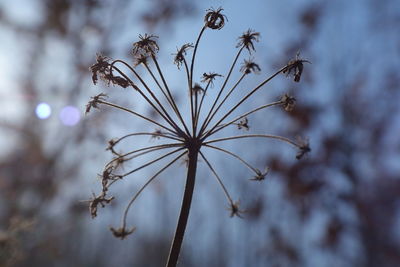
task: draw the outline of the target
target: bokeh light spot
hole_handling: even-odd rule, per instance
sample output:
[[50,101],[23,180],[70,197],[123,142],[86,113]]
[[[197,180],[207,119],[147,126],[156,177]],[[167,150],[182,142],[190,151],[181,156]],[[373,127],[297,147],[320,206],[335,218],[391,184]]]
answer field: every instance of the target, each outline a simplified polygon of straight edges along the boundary
[[36,107],[35,111],[36,115],[39,119],[47,119],[51,114],[51,107],[46,103],[39,103]]
[[77,124],[80,120],[80,112],[77,107],[71,106],[66,106],[61,110],[59,118],[64,125],[71,126],[73,126]]

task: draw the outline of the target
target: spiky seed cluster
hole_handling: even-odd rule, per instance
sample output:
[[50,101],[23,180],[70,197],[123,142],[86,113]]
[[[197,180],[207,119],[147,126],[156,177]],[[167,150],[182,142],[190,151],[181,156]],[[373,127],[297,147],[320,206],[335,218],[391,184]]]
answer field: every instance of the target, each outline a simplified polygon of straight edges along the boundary
[[149,56],[146,54],[138,54],[134,56],[134,67],[138,67],[137,66],[142,64],[144,65],[147,65],[148,64]]
[[220,30],[225,24],[225,20],[227,20],[227,17],[223,14],[220,13],[224,10],[220,7],[218,9],[214,9],[212,8],[208,9],[204,19],[205,25],[205,26],[209,28],[214,29]]
[[281,97],[282,105],[286,111],[290,112],[291,111],[294,109],[296,103],[296,99],[292,96],[288,95],[290,94],[286,94]]
[[245,59],[241,66],[240,71],[246,74],[254,73],[258,74],[261,70],[261,69],[258,64],[255,63],[252,58],[248,59]]
[[310,63],[310,61],[302,59],[299,57],[299,53],[297,53],[295,59],[289,61],[283,73],[286,73],[288,77],[293,71],[294,82],[300,82],[301,76],[302,75],[304,66],[303,63]]
[[[281,136],[265,134],[248,134],[212,139],[215,134],[229,126],[236,125],[238,129],[249,130],[248,116],[269,107],[282,105],[286,111],[291,111],[295,103],[295,98],[286,94],[278,101],[258,107],[227,121],[228,117],[249,98],[280,73],[293,74],[295,82],[299,82],[303,69],[303,63],[309,61],[300,59],[298,55],[286,65],[251,90],[241,90],[244,95],[235,105],[227,106],[226,101],[232,94],[240,90],[241,82],[252,73],[257,73],[261,71],[260,67],[250,59],[245,59],[240,69],[243,73],[230,89],[225,90],[242,52],[247,50],[249,54],[255,51],[254,43],[259,41],[260,34],[250,29],[242,34],[237,45],[238,51],[232,64],[226,76],[211,72],[205,72],[201,78],[202,86],[195,81],[193,73],[196,52],[203,33],[207,28],[214,29],[220,29],[225,25],[226,16],[221,13],[223,9],[208,9],[204,19],[205,23],[194,46],[189,43],[183,45],[175,54],[174,61],[178,68],[184,64],[187,80],[191,116],[183,116],[182,111],[175,100],[155,55],[160,50],[154,35],[139,35],[139,40],[133,44],[134,66],[120,60],[113,60],[100,54],[96,58],[96,63],[90,67],[93,83],[97,83],[99,77],[108,84],[112,84],[126,88],[131,88],[149,104],[153,112],[160,117],[156,120],[143,115],[133,110],[107,101],[107,95],[102,93],[92,97],[86,107],[86,112],[103,105],[115,108],[141,118],[156,127],[155,131],[130,133],[123,136],[109,141],[107,150],[111,151],[113,157],[111,161],[106,164],[100,177],[102,190],[98,196],[94,195],[89,204],[91,216],[96,218],[99,204],[102,208],[115,198],[108,195],[109,189],[113,184],[134,173],[172,155],[179,154],[150,178],[131,199],[126,208],[122,220],[122,226],[118,228],[109,228],[115,236],[122,239],[134,232],[135,228],[128,229],[126,225],[127,215],[132,205],[146,187],[158,176],[173,164],[181,159],[185,160],[189,169],[195,159],[205,163],[221,187],[229,203],[230,216],[241,216],[243,212],[239,207],[239,201],[234,202],[220,177],[208,159],[203,153],[205,149],[212,149],[224,153],[237,159],[254,174],[250,180],[263,181],[269,172],[268,168],[263,172],[254,167],[238,155],[214,144],[230,140],[236,140],[244,138],[266,138],[282,141],[299,149],[295,158],[300,159],[311,150],[307,139],[300,139],[296,142]],[[125,153],[116,151],[116,146],[125,140],[136,136],[148,136],[161,144],[142,147]],[[123,173],[120,167],[123,163],[147,154],[161,151],[169,151],[132,170]],[[224,77],[224,80],[208,110],[203,106],[208,88],[214,86],[213,82],[218,77]],[[139,74],[136,69],[140,65],[145,68],[156,85],[153,89]],[[190,65],[186,60],[187,52],[190,48],[194,48]],[[153,73],[150,67],[149,60],[156,68],[157,73]],[[122,65],[131,72],[126,74],[118,66]],[[132,76],[138,80],[138,85],[134,84]],[[190,117],[190,121],[182,119]],[[196,153],[196,157],[190,156]],[[225,105],[225,109],[220,108]]]
[[233,202],[231,203],[229,208],[230,212],[230,217],[232,217],[236,216],[240,218],[243,218],[242,215],[245,211],[240,209],[240,201],[238,200],[239,201]]
[[307,153],[311,152],[311,147],[310,149],[309,141],[308,139],[304,139],[298,138],[298,142],[299,146],[298,147],[298,151],[296,155],[296,159],[300,159],[304,157]]
[[241,35],[238,39],[239,41],[236,47],[238,47],[236,48],[242,47],[246,48],[249,52],[250,53],[253,51],[255,51],[254,42],[259,42],[260,34],[259,32],[255,32],[254,30],[250,29],[249,29]]
[[127,79],[124,78],[120,76],[115,76],[112,71],[111,65],[110,63],[111,59],[100,54],[97,54],[96,59],[96,63],[94,64],[90,67],[90,71],[92,72],[92,80],[94,84],[97,84],[98,78],[100,75],[100,79],[104,81],[107,85],[111,84],[120,86],[124,88],[126,88],[130,85]]
[[92,80],[95,85],[97,84],[98,79],[98,75],[103,76],[107,74],[109,74],[109,65],[110,58],[106,57],[99,53],[96,56],[96,63],[94,64],[90,67],[90,71],[92,72]]
[[205,88],[204,90],[200,85],[201,84],[196,83],[195,84],[192,89],[193,94],[201,94],[205,92]]
[[180,49],[177,49],[177,53],[173,54],[174,56],[175,54],[174,60],[174,64],[176,64],[179,70],[180,66],[184,63],[186,52],[187,54],[187,50],[194,47],[193,44],[187,43],[183,45],[182,46]]
[[266,175],[269,173],[269,168],[265,168],[267,169],[263,172],[262,172],[258,169],[256,169],[256,175],[252,178],[249,180],[256,181],[261,181],[265,180]]
[[159,51],[159,47],[157,43],[154,39],[158,38],[158,36],[145,34],[144,36],[140,35],[139,36],[140,40],[134,43],[133,46],[132,52],[134,56],[141,55],[154,55]]
[[94,198],[89,201],[89,208],[92,219],[93,218],[97,217],[98,204],[99,205],[104,208],[105,206],[105,204],[109,204],[114,198],[114,197],[107,198],[105,194],[105,193],[102,192],[99,196],[95,196],[97,195],[93,194],[93,197]]
[[223,77],[223,76],[217,73],[210,72],[208,73],[203,73],[201,82],[204,83],[209,83],[211,88],[212,87],[214,86],[214,81],[216,78],[217,77]]
[[86,110],[85,113],[86,113],[90,112],[91,108],[95,108],[98,109],[99,107],[99,101],[104,101],[108,96],[105,94],[103,93],[101,93],[93,97],[91,97],[91,99],[86,106]]
[[250,127],[248,123],[248,118],[246,117],[244,118],[238,121],[240,122],[234,124],[238,125],[237,126],[239,130],[244,129],[248,131],[250,128]]

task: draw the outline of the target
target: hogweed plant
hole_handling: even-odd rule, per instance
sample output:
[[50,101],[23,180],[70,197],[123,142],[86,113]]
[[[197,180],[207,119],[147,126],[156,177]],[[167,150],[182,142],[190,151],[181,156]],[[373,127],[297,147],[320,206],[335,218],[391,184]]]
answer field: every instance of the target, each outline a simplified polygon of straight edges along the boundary
[[[139,41],[134,43],[132,51],[135,62],[133,66],[122,60],[113,60],[98,53],[95,64],[91,66],[92,78],[95,85],[99,78],[107,83],[125,88],[131,88],[144,99],[155,113],[159,115],[159,119],[154,119],[122,106],[108,101],[108,95],[101,93],[91,98],[86,108],[86,112],[101,106],[108,106],[129,113],[146,121],[156,127],[155,132],[135,132],[109,141],[108,149],[115,157],[106,164],[101,176],[102,191],[90,200],[90,210],[92,217],[96,217],[99,205],[103,207],[115,199],[107,193],[113,184],[165,158],[175,156],[172,160],[151,176],[129,201],[123,214],[121,227],[110,229],[115,236],[123,239],[136,230],[127,226],[127,215],[132,205],[147,186],[163,172],[180,159],[186,159],[187,175],[180,213],[175,234],[168,258],[167,266],[176,266],[187,223],[195,184],[197,164],[201,158],[221,187],[228,201],[231,217],[235,216],[242,217],[242,211],[239,206],[239,201],[234,201],[208,157],[203,152],[203,148],[209,148],[231,156],[244,164],[253,174],[249,180],[263,181],[269,170],[262,171],[254,167],[240,156],[233,152],[218,146],[221,142],[246,138],[267,138],[284,142],[299,149],[295,158],[299,159],[310,150],[308,142],[304,140],[293,141],[285,137],[268,134],[246,134],[212,139],[215,134],[230,126],[248,130],[249,124],[247,117],[252,114],[274,106],[281,106],[287,111],[292,111],[296,101],[294,97],[286,94],[277,101],[257,107],[234,118],[228,119],[232,113],[255,93],[264,87],[267,83],[280,74],[292,75],[295,82],[299,82],[303,71],[303,66],[307,61],[297,56],[251,90],[245,90],[244,96],[234,105],[225,107],[224,113],[221,109],[235,90],[238,90],[243,80],[253,73],[258,73],[262,69],[251,59],[245,59],[240,68],[242,73],[228,90],[227,84],[242,54],[247,51],[251,55],[255,50],[255,43],[259,41],[260,34],[250,29],[238,38],[237,48],[238,50],[226,75],[206,71],[197,84],[193,75],[196,55],[201,39],[207,29],[220,30],[224,26],[226,19],[222,8],[207,10],[201,30],[195,43],[184,44],[174,55],[174,64],[185,73],[188,91],[188,106],[186,121],[183,116],[185,111],[180,108],[162,71],[157,58],[158,51],[157,36],[151,35],[139,35]],[[146,135],[161,140],[162,144],[136,148],[125,153],[116,152],[115,147],[127,138]],[[118,167],[125,162],[158,151],[169,151],[132,170],[121,173]],[[215,99],[207,99],[208,90],[214,86],[214,82],[216,78],[223,79],[222,85],[217,92]],[[156,88],[151,88],[137,71],[141,66],[149,75]],[[189,62],[187,55],[189,50],[193,51]],[[205,108],[204,101],[210,101],[209,108]],[[120,66],[129,71],[125,73]]]

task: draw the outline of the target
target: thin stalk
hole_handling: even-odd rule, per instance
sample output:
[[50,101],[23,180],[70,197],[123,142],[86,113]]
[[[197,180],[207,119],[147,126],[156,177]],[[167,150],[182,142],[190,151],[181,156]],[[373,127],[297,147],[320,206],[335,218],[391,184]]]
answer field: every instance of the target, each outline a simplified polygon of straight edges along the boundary
[[187,172],[187,176],[185,188],[179,217],[175,234],[171,247],[168,258],[166,267],[176,267],[181,248],[189,215],[192,199],[195,183],[197,164],[198,155],[199,151],[197,146],[187,148],[189,150],[188,154],[189,160]]
[[208,125],[208,122],[209,118],[213,112],[214,108],[218,101],[228,81],[236,63],[240,55],[243,50],[244,46],[242,46],[238,52],[234,60],[223,84],[220,91],[219,92],[204,122],[200,130],[199,136],[200,135],[201,135],[205,129],[206,127],[206,122]]
[[256,174],[258,174],[258,170],[251,165],[246,161],[236,154],[232,152],[219,147],[214,146],[205,144],[207,145],[204,146],[215,149],[230,155],[234,157],[244,164],[244,165]]
[[264,138],[276,139],[287,143],[292,145],[298,148],[300,146],[288,138],[287,138],[280,136],[273,135],[259,134],[250,134],[248,135],[244,135],[228,137],[211,140],[203,143],[205,145],[212,143],[230,140],[232,140],[244,138],[255,138],[259,137]]
[[158,161],[166,157],[179,151],[183,149],[184,148],[179,148],[175,150],[174,150],[159,157],[138,167],[137,168],[122,175],[120,176],[125,177],[131,174],[153,164]]
[[177,114],[177,111],[171,100],[168,96],[165,91],[161,86],[159,82],[152,71],[151,70],[148,65],[143,63],[143,64],[156,83],[158,87],[163,94],[164,96],[167,100],[170,105],[176,114]]
[[121,106],[105,101],[101,100],[98,100],[97,103],[106,105],[122,110],[130,113],[141,118],[150,122],[170,132],[175,135],[176,135],[176,132],[173,130],[149,118],[131,110]]
[[[189,77],[188,82],[189,82],[190,98],[192,120],[193,132],[193,138],[196,134],[195,121],[194,119],[195,119],[193,112],[193,91],[192,93],[193,85],[193,80],[194,64],[196,55],[200,40],[204,32],[207,27],[205,26],[203,26],[199,33],[198,37],[195,44],[191,62],[190,69]],[[185,62],[184,60],[185,66],[187,68],[186,60]]]
[[265,108],[266,108],[277,105],[279,105],[285,103],[281,101],[278,101],[264,105],[261,106],[243,114],[239,116],[225,124],[221,125],[218,126],[221,127],[216,129],[212,132],[209,131],[205,133],[206,134],[210,133],[210,135],[211,135],[234,123],[239,120],[249,115]]
[[173,105],[176,108],[174,109],[177,113],[177,115],[184,127],[187,135],[190,133],[182,117],[174,99],[170,91],[165,79],[163,75],[160,67],[156,58],[154,54],[152,53],[151,55],[152,59],[156,66],[158,72],[161,78],[165,88],[171,100]]
[[217,173],[205,156],[200,151],[200,152],[199,152],[201,156],[204,160],[214,175],[218,182],[222,188],[224,193],[228,200],[230,204],[233,204],[233,201],[225,186]]
[[133,85],[134,83],[121,71],[117,68],[114,64],[119,62],[120,63],[124,64],[127,68],[129,68],[134,75],[138,78],[143,85],[147,91],[156,102],[161,109],[162,109],[163,113],[160,111],[158,109],[144,93],[140,90],[138,90],[138,91],[153,108],[171,125],[178,133],[182,133],[182,131],[170,116],[158,99],[150,89],[145,82],[135,70],[128,64],[122,60],[116,60],[112,62],[111,67],[115,69],[122,75]]
[[163,137],[165,138],[174,140],[179,141],[183,141],[185,140],[177,137],[176,137],[161,133],[154,133],[144,132],[140,132],[138,133],[134,133],[128,134],[122,137],[121,137],[114,141],[114,144],[116,144],[125,139],[132,136],[141,136],[146,135],[154,137]]
[[126,225],[126,221],[128,213],[129,210],[133,203],[146,187],[159,175],[165,170],[169,167],[185,154],[185,153],[187,153],[186,151],[182,153],[173,160],[166,165],[162,168],[145,183],[140,189],[133,197],[128,204],[124,212],[122,222],[122,228],[125,229]]
[[227,99],[231,94],[237,87],[243,79],[247,74],[245,72],[239,79],[236,83],[231,89],[225,97],[218,106],[210,117],[206,124],[205,124],[204,128],[206,128],[212,120],[217,113],[218,111]]
[[207,27],[205,26],[204,25],[200,32],[197,39],[195,44],[192,58],[190,68],[190,90],[192,89],[193,85],[193,76],[194,66],[195,58],[198,46],[202,35]]
[[197,126],[196,121],[197,114],[198,104],[198,94],[201,92],[196,91],[195,94],[195,104],[194,111],[193,126],[194,130],[193,128],[193,135],[195,136],[197,130],[196,127]]
[[203,102],[208,89],[211,83],[211,79],[207,84],[205,89],[204,90],[202,97],[200,101],[199,107],[195,114],[196,114],[195,117],[195,125],[197,129],[198,122],[200,115]]
[[185,58],[183,56],[183,60],[187,76],[188,85],[189,89],[190,104],[190,108],[192,123],[192,125],[193,137],[195,133],[194,117],[195,115],[194,116],[193,99],[193,95],[192,84],[188,67],[187,63]]
[[133,154],[138,153],[138,154],[131,157],[126,160],[130,160],[134,158],[145,154],[148,153],[168,148],[179,147],[184,145],[177,143],[179,144],[168,144],[152,146],[146,147],[128,152],[123,154],[118,155],[117,157],[108,162],[105,166],[107,167],[109,166],[116,161],[125,157]]

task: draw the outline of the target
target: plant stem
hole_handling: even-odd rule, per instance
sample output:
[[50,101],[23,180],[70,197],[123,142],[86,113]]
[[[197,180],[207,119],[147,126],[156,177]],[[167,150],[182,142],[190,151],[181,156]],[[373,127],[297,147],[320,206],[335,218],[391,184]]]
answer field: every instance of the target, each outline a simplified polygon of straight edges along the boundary
[[189,146],[188,161],[187,178],[179,217],[175,234],[171,247],[166,267],[176,267],[181,248],[189,215],[195,183],[196,172],[199,149],[197,146],[193,147]]

